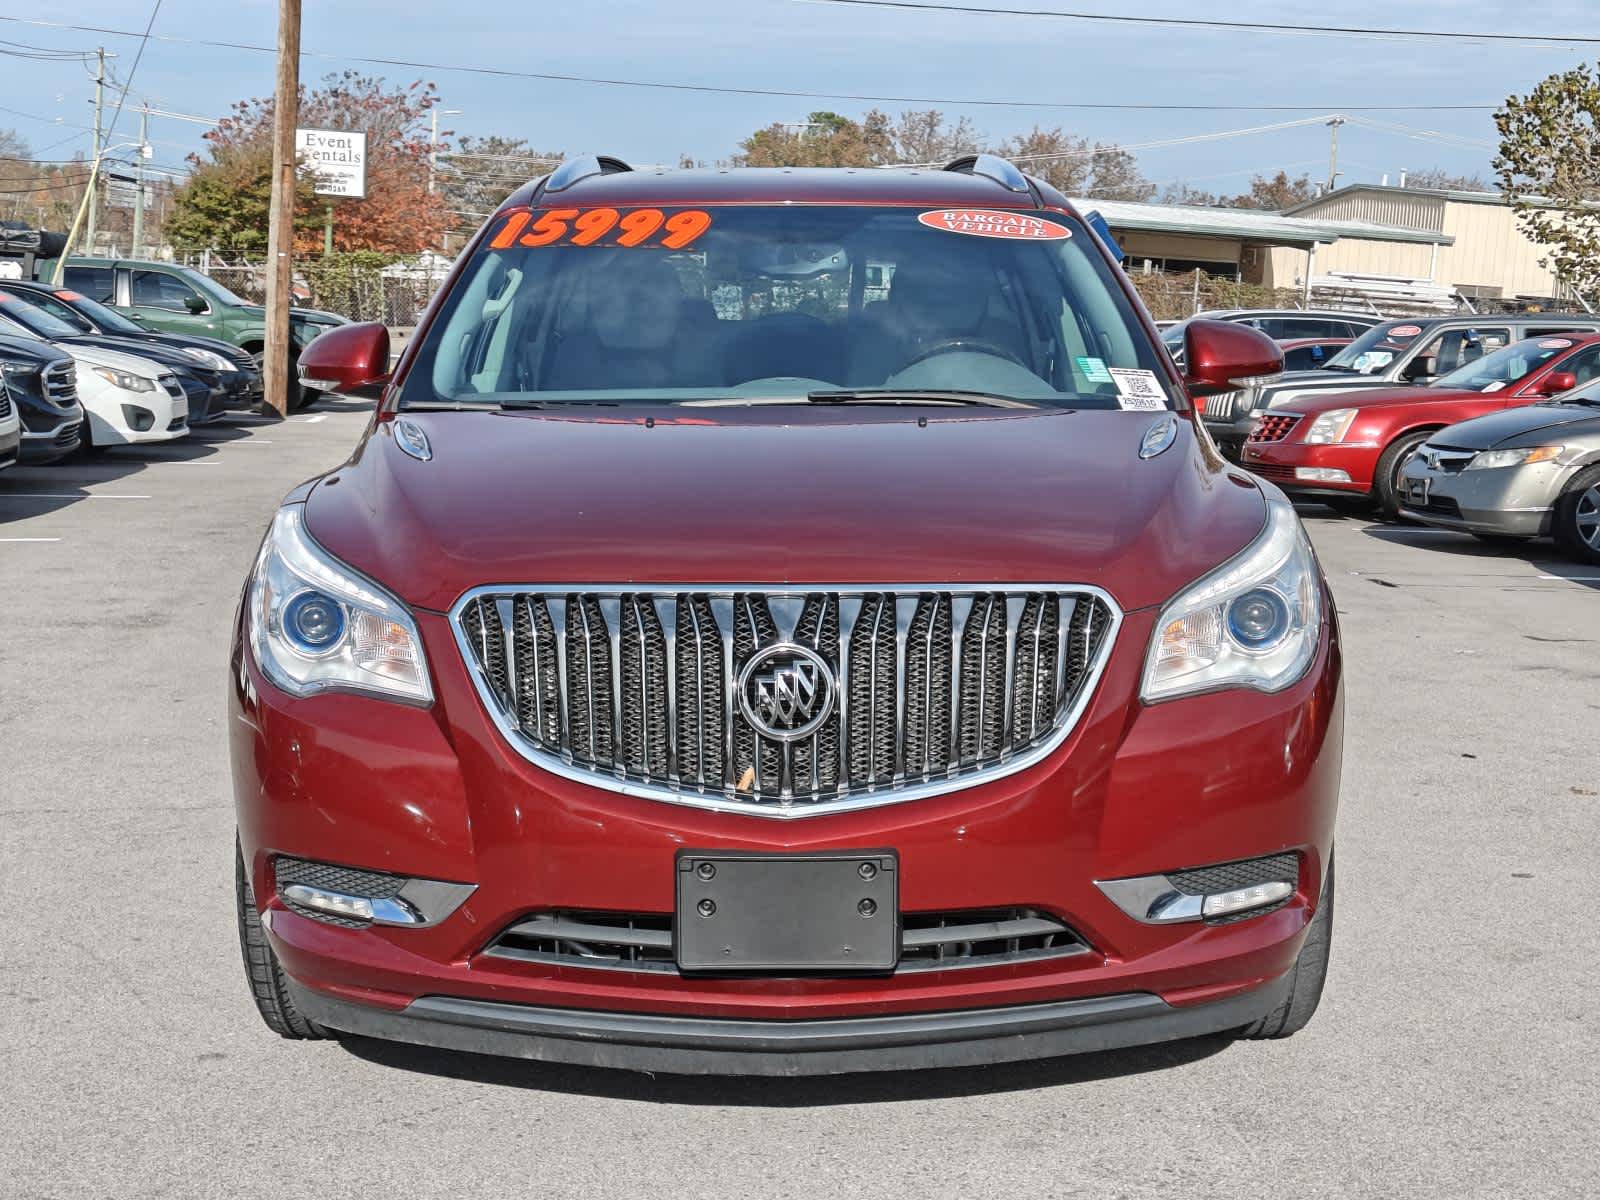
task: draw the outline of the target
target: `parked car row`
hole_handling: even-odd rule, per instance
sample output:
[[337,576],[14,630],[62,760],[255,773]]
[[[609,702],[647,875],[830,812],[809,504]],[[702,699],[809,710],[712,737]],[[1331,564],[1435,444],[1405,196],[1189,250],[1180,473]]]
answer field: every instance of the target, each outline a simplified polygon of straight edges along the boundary
[[1416,521],[1493,540],[1549,537],[1579,561],[1600,561],[1600,317],[1539,315],[1496,317],[1460,316],[1383,322],[1351,342],[1321,368],[1250,380],[1238,391],[1208,399],[1204,420],[1225,454],[1295,496],[1321,501],[1342,512]]
[[[147,328],[142,317],[125,315],[74,289],[30,280],[0,280],[0,375],[5,379],[5,407],[19,426],[15,460],[47,464],[81,449],[92,450],[114,445],[167,441],[185,436],[191,428],[217,419],[230,407],[248,408],[259,404],[262,393],[261,371],[251,353],[227,341],[190,332],[174,333]],[[0,465],[6,462],[7,418],[0,417]]]

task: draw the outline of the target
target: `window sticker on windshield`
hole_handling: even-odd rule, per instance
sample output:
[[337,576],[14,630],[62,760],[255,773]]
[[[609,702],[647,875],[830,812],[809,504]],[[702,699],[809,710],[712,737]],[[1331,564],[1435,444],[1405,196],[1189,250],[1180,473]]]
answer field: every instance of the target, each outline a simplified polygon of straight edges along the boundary
[[1125,410],[1148,411],[1163,411],[1167,408],[1166,397],[1153,371],[1113,367],[1108,370],[1118,390],[1120,407]]
[[1400,340],[1414,338],[1422,332],[1421,327],[1416,325],[1403,325],[1390,329],[1385,337],[1391,340]]
[[1556,338],[1542,340],[1538,343],[1538,347],[1542,349],[1563,349],[1571,347],[1572,341],[1568,339]]
[[1493,381],[1482,389],[1482,393],[1490,393],[1499,391],[1505,387],[1506,383],[1502,381]]
[[713,220],[705,210],[681,210],[669,214],[660,209],[646,208],[623,211],[611,208],[562,208],[512,213],[489,242],[490,249],[503,250],[516,245],[529,248],[554,245],[601,246],[608,248],[632,248],[646,246],[676,250],[686,248],[709,229]]
[[1107,369],[1102,359],[1094,357],[1078,356],[1074,360],[1079,371],[1089,382],[1099,384],[1113,382],[1113,376]]
[[921,213],[918,218],[920,223],[931,228],[972,236],[1016,240],[1064,240],[1072,236],[1069,228],[1051,221],[1021,213],[989,210],[949,209]]
[[81,301],[85,297],[79,293],[69,290],[59,290],[52,293],[59,299],[65,301]]

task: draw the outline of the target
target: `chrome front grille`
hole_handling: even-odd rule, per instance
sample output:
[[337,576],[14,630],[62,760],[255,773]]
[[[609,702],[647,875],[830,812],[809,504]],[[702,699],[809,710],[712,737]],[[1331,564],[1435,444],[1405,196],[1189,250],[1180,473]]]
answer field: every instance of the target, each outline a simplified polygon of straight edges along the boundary
[[12,411],[12,403],[8,392],[3,382],[4,381],[0,381],[0,419],[10,418]]
[[1091,587],[1017,585],[970,591],[907,587],[748,590],[503,587],[475,589],[454,606],[451,621],[481,698],[504,735],[522,756],[561,775],[633,795],[756,815],[793,817],[894,802],[947,791],[1029,766],[1062,741],[1087,702],[1106,660],[1122,615],[1108,595]]
[[67,362],[53,364],[45,369],[42,376],[45,396],[51,403],[64,408],[72,408],[78,401],[75,364]]

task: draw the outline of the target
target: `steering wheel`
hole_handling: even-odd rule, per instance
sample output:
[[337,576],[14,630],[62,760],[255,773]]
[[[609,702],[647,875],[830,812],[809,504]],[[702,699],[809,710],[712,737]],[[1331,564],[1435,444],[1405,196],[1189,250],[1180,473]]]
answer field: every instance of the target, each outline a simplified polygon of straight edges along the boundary
[[953,353],[978,353],[1004,359],[1026,370],[1031,370],[1017,354],[993,342],[963,337],[944,339],[918,352],[895,373],[899,374],[933,357]]

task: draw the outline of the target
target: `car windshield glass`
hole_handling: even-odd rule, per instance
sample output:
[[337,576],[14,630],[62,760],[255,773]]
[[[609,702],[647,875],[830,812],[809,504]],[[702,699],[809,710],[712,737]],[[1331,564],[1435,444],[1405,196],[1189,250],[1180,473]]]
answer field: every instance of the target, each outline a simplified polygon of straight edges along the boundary
[[1365,331],[1330,360],[1322,369],[1367,374],[1381,370],[1407,348],[1422,331],[1418,325],[1401,322],[1387,322]]
[[83,332],[62,320],[19,298],[16,294],[0,290],[0,312],[30,333],[47,340],[78,335]]
[[991,398],[1051,406],[1098,408],[1167,408],[1172,400],[1157,354],[1089,230],[1060,213],[985,213],[864,206],[736,206],[683,209],[539,209],[499,217],[425,336],[401,391],[400,404],[762,404],[819,401],[939,403]]
[[204,293],[208,293],[227,304],[244,305],[250,303],[232,292],[218,281],[195,270],[185,267],[180,270],[181,274]]
[[1502,389],[1570,349],[1574,344],[1573,338],[1557,338],[1520,341],[1464,365],[1432,382],[1429,386],[1433,388],[1493,392]]
[[64,322],[80,334],[88,334],[96,332],[94,326],[55,295],[51,293],[38,291],[28,288],[17,288],[13,285],[9,290],[21,300],[34,307]]
[[120,335],[144,335],[147,330],[111,308],[77,292],[62,291],[54,294],[61,303],[80,314],[104,333]]

